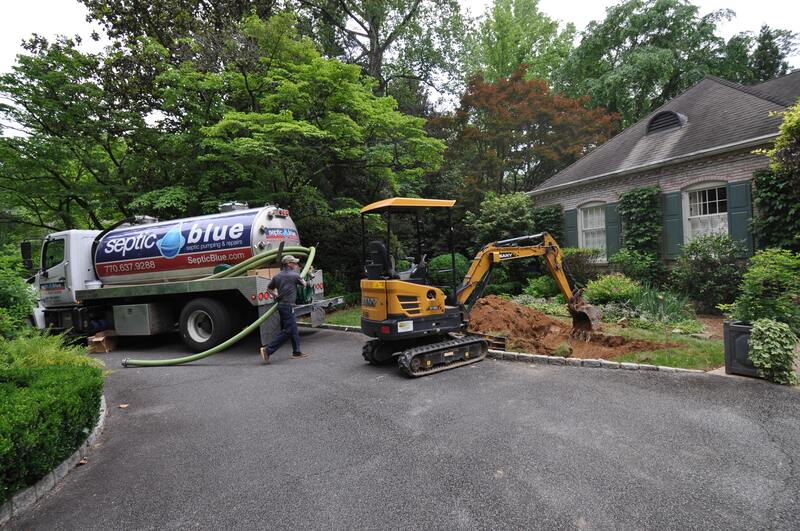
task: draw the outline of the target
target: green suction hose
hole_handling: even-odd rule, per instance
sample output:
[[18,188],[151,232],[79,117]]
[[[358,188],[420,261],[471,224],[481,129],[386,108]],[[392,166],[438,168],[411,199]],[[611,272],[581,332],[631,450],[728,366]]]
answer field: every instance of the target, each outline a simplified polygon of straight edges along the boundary
[[[122,362],[123,367],[136,366],[140,367],[171,366],[192,362],[220,352],[230,347],[254,331],[277,310],[277,305],[273,304],[273,306],[257,319],[238,333],[224,342],[210,349],[193,355],[177,358],[161,360],[139,360],[126,358]],[[307,255],[306,263],[300,273],[301,277],[306,277],[311,267],[316,251],[315,247],[308,248],[297,246],[283,248],[284,253],[291,253],[299,255]],[[256,256],[259,260],[252,261],[250,265],[257,265],[273,259],[277,256],[277,249]],[[219,276],[228,273],[235,268],[232,268],[205,278],[223,278]],[[232,276],[228,274],[223,276]]]

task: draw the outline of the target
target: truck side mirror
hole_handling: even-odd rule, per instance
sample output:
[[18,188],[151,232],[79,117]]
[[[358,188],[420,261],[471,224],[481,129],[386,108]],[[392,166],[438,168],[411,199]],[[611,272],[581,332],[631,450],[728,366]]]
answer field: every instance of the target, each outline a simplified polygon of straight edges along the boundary
[[32,256],[32,247],[30,241],[24,241],[20,243],[20,251],[22,259],[23,266],[30,274],[34,274],[34,270]]

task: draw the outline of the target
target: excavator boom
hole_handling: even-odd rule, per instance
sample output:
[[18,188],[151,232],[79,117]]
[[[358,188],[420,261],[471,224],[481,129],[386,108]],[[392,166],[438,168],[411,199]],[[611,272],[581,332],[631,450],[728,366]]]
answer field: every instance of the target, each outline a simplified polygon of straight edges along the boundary
[[[501,262],[534,257],[543,257],[546,265],[557,286],[568,302],[568,308],[573,320],[573,333],[578,336],[591,332],[595,323],[599,320],[599,311],[584,301],[582,294],[583,289],[572,290],[564,270],[564,256],[557,242],[548,232],[494,242],[483,247],[474,258],[457,293],[457,300],[469,311],[474,303],[481,297],[488,281],[492,268]],[[529,242],[537,242],[532,244],[524,245]]]

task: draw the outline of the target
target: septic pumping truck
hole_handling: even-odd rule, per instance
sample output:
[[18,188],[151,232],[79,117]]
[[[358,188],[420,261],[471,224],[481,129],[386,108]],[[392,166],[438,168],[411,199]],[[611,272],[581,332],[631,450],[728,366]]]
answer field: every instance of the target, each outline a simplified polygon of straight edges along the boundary
[[[126,220],[106,230],[67,230],[46,235],[42,243],[40,265],[32,280],[38,292],[38,303],[31,320],[37,328],[88,336],[112,329],[117,336],[153,336],[176,331],[190,349],[201,354],[169,361],[183,363],[218,352],[258,328],[263,346],[280,327],[275,302],[267,288],[283,254],[298,256],[307,262],[302,274],[308,281],[308,287],[299,292],[295,315],[310,316],[312,327],[324,322],[324,310],[342,303],[342,298],[325,298],[322,271],[311,269],[315,249],[301,246],[298,232],[287,210],[272,205],[251,209],[241,203],[225,203],[216,214],[159,222],[152,218]],[[30,241],[22,244],[23,261],[33,270]]]

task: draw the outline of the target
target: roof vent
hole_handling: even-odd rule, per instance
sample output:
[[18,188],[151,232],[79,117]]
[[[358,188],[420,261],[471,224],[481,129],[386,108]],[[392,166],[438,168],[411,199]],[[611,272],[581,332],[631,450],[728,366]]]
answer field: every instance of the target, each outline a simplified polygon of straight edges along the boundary
[[686,117],[672,111],[665,111],[655,115],[649,122],[647,128],[647,134],[670,129],[682,126],[686,121]]

